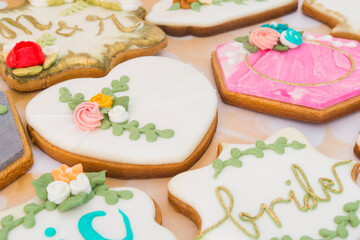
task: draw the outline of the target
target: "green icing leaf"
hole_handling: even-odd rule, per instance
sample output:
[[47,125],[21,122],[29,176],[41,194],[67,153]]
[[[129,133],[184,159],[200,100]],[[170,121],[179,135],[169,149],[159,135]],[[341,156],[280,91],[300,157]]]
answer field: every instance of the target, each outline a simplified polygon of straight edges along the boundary
[[360,223],[359,219],[355,213],[356,212],[349,212],[349,219],[351,226],[355,228],[356,227],[358,227]]
[[167,10],[171,11],[181,9],[181,7],[180,2],[176,3],[175,3]]
[[306,147],[306,144],[299,143],[298,141],[294,141],[291,143],[291,147],[297,150],[302,149]]
[[29,214],[25,216],[23,223],[24,227],[27,228],[32,228],[35,224],[35,218],[34,213],[29,213]]
[[221,5],[222,0],[213,0],[212,4],[215,5],[221,6],[222,4]]
[[58,211],[61,212],[65,212],[76,207],[81,205],[84,204],[85,200],[86,199],[88,194],[84,192],[82,192],[74,196],[71,196],[62,202],[58,207]]
[[149,142],[155,142],[157,140],[158,136],[154,130],[147,130],[146,132],[145,130],[146,140]]
[[106,172],[104,169],[104,171],[92,173],[86,173],[86,176],[89,178],[90,184],[93,190],[96,187],[104,184],[106,179]]
[[121,97],[114,97],[113,102],[113,107],[120,105],[124,107],[126,110],[127,112],[128,110],[129,100],[130,100],[128,96],[125,96]]
[[286,46],[282,44],[278,44],[277,46],[276,44],[273,48],[273,50],[283,52],[285,52],[289,50],[289,47]]
[[111,123],[106,116],[106,114],[103,119],[102,118],[100,128],[104,130],[109,129],[111,127]]
[[164,130],[155,130],[155,131],[159,137],[165,138],[169,138],[173,137],[175,133],[174,132],[174,131],[170,129],[166,129]]
[[358,210],[359,209],[360,201],[358,201],[351,203],[346,203],[348,204],[344,205],[344,211],[347,212],[353,212]]
[[124,131],[124,130],[123,126],[117,123],[112,123],[113,131],[113,135],[118,136],[122,135]]
[[49,201],[46,201],[45,203],[45,207],[48,211],[52,211],[56,209],[57,208],[57,204]]
[[132,127],[137,128],[139,126],[139,122],[135,120],[132,120],[132,121],[122,126],[126,129],[128,129]]
[[214,178],[215,178],[221,173],[225,166],[224,165],[224,164],[221,159],[215,159],[217,160],[213,161],[212,165],[215,170]]
[[115,92],[126,91],[130,88],[129,87],[127,83],[130,80],[128,76],[123,76],[120,78],[120,82],[119,80],[113,80],[111,83],[112,88],[113,86],[113,91]]
[[105,95],[112,96],[113,96],[113,91],[109,88],[105,87],[107,88],[103,88],[101,92]]
[[143,133],[144,132],[148,131],[149,130],[154,130],[156,129],[156,125],[152,123],[149,123],[147,124],[143,127],[138,129],[139,131]]
[[74,95],[74,99],[79,100],[84,100],[84,95],[81,93],[77,93]]
[[105,114],[107,114],[111,108],[102,107],[100,110],[100,113]]
[[128,190],[123,190],[125,191],[118,191],[117,193],[120,198],[125,199],[131,199],[133,197],[133,193],[132,192]]
[[114,191],[111,190],[107,191],[106,191],[104,195],[106,203],[110,205],[113,205],[117,203],[119,198],[118,194]]
[[88,2],[84,1],[76,1],[69,7],[61,11],[58,16],[61,17],[72,15],[73,15],[85,9],[90,6]]
[[298,32],[302,37],[304,33],[304,31],[298,31]]
[[45,173],[38,179],[37,180],[33,180],[31,183],[33,186],[35,190],[37,196],[41,199],[45,201],[47,200],[47,192],[46,187],[47,189],[48,184],[54,181],[53,176],[49,173]]
[[134,127],[130,127],[128,130],[130,133],[129,139],[134,141],[139,139],[140,137],[140,133],[138,129]]
[[260,49],[256,46],[252,45],[248,43],[243,43],[243,47],[251,53],[254,53],[258,51]]
[[59,89],[59,93],[62,95],[63,94],[70,94],[70,91],[67,89],[69,88],[63,87]]
[[293,240],[290,236],[286,235],[282,237],[281,240]]
[[200,10],[201,4],[198,2],[193,2],[193,4],[192,2],[190,6],[191,8],[191,9],[195,11],[200,12]]
[[0,115],[3,114],[7,113],[8,111],[8,107],[4,105],[0,105]]
[[95,194],[102,195],[98,193],[100,193],[108,190],[109,189],[107,185],[103,184],[104,185],[100,185],[94,188],[94,189]]
[[13,221],[14,217],[15,216],[9,215],[5,216],[1,221],[2,228],[3,226],[4,228],[10,226]]
[[59,100],[60,102],[64,102],[64,103],[72,101],[72,99],[73,99],[71,94],[63,94],[59,96]]

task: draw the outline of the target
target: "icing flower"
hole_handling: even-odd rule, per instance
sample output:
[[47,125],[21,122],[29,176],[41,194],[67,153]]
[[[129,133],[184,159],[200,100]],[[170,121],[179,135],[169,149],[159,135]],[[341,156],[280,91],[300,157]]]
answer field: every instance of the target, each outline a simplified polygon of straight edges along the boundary
[[113,108],[108,112],[109,118],[111,122],[120,123],[127,121],[129,117],[129,115],[126,111],[126,110],[123,106],[119,105]]
[[76,107],[74,114],[75,123],[83,130],[95,130],[95,128],[100,126],[101,125],[101,121],[100,120],[104,118],[102,114],[100,113],[99,108],[99,104],[96,102],[83,102]]
[[59,204],[63,202],[65,200],[70,196],[70,187],[66,182],[60,181],[54,181],[49,184],[48,185],[46,189],[48,194],[47,197],[49,201],[54,203]]
[[250,34],[249,39],[249,43],[252,45],[256,46],[260,49],[262,50],[271,49],[276,45],[277,45],[280,37],[280,35],[276,30],[266,27],[261,28],[257,29]]
[[24,68],[34,66],[41,65],[44,63],[45,59],[44,53],[42,51],[41,46],[34,42],[29,41],[25,42],[26,41],[22,41],[18,43],[14,46],[14,47],[9,53],[6,60],[6,63],[9,68]]
[[260,27],[266,27],[271,28],[279,32],[280,34],[285,31],[289,28],[287,25],[275,22],[273,22],[269,24],[265,24]]
[[173,3],[180,3],[181,8],[185,9],[189,9],[191,8],[191,4],[198,1],[199,0],[173,0]]
[[90,102],[96,102],[98,103],[100,108],[104,107],[109,108],[111,107],[113,103],[112,99],[114,98],[107,95],[101,94],[103,93],[98,93],[97,95],[93,96],[90,100]]
[[59,50],[60,49],[56,46],[45,46],[42,50],[44,51],[42,52],[46,55],[45,56],[51,55],[49,54],[55,53],[57,54]]
[[140,2],[142,1],[136,0],[119,0],[121,6],[121,10],[126,11],[134,11],[138,10],[142,3]]
[[293,29],[290,28],[285,31],[281,33],[280,40],[281,43],[286,46],[292,49],[296,48],[302,44],[303,42],[301,34],[297,31]]
[[73,180],[77,179],[77,176],[82,173],[83,173],[83,168],[81,164],[78,164],[72,167],[71,168],[64,164],[58,168],[51,171],[54,181],[62,181],[68,183]]
[[89,194],[90,193],[92,189],[88,178],[85,173],[81,173],[77,176],[76,180],[71,181],[69,185],[70,187],[71,194],[75,195],[79,193],[84,192]]

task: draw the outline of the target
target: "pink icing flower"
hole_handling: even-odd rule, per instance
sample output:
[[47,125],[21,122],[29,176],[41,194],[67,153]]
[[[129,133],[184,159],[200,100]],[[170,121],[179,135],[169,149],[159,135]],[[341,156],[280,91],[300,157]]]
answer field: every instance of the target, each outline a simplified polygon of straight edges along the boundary
[[280,34],[275,30],[267,27],[264,27],[257,29],[250,34],[249,39],[249,43],[256,46],[260,49],[263,50],[269,49],[273,49],[274,46],[277,45],[280,37]]
[[101,125],[101,121],[100,120],[104,118],[102,114],[100,113],[99,108],[99,104],[96,102],[86,102],[79,104],[76,108],[74,114],[74,118],[77,125],[83,130],[95,130],[95,128],[100,126]]

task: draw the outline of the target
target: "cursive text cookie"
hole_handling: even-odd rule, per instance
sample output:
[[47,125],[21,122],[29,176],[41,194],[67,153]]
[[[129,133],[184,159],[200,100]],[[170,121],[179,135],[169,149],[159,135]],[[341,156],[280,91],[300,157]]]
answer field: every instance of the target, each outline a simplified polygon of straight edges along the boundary
[[104,169],[108,171],[109,176],[121,178],[145,178],[171,176],[188,169],[200,158],[209,145],[216,130],[217,118],[217,100],[216,93],[206,77],[191,66],[169,58],[161,57],[143,57],[130,60],[117,66],[105,77],[98,79],[87,78],[70,80],[56,85],[40,93],[27,104],[26,113],[29,133],[35,143],[49,155],[58,161],[71,165],[81,162],[86,170],[92,171]]
[[242,239],[277,240],[350,239],[360,239],[360,187],[354,182],[359,173],[360,165],[351,160],[338,160],[326,156],[316,150],[300,131],[290,128],[285,128],[275,133],[264,141],[259,140],[254,144],[220,144],[218,158],[209,166],[177,175],[168,183],[169,201],[181,212],[193,220],[199,228],[199,232],[195,239],[215,240],[219,239],[230,240]]
[[[0,58],[1,64],[0,73],[10,87],[20,91],[31,91],[46,88],[59,82],[69,79],[81,77],[100,77],[105,75],[114,67],[121,62],[135,57],[154,54],[166,46],[167,42],[165,33],[160,29],[142,20],[145,15],[145,10],[139,6],[138,0],[106,1],[76,1],[66,4],[47,6],[48,3],[59,4],[65,1],[59,1],[33,0],[19,7],[0,11]],[[126,2],[125,9],[120,8],[120,2]],[[96,3],[103,3],[103,7],[93,5]]]

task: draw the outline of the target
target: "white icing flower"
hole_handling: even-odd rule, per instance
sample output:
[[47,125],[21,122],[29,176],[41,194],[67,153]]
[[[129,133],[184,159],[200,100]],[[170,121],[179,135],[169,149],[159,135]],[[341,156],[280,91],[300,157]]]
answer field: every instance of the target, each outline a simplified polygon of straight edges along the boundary
[[138,10],[141,5],[142,4],[140,0],[117,0],[120,2],[121,8],[124,11],[134,11]]
[[212,4],[212,0],[199,0],[200,3],[205,4]]
[[59,204],[61,203],[70,196],[70,187],[66,182],[62,181],[53,181],[47,186],[48,200],[57,204]]
[[53,53],[58,53],[59,49],[57,46],[53,45],[54,46],[45,46],[42,50],[45,56],[47,56]]
[[3,53],[8,53],[13,49],[16,44],[14,43],[9,43],[4,45],[3,46]]
[[119,123],[127,121],[129,117],[129,115],[126,111],[126,109],[122,106],[118,105],[111,109],[108,114],[110,121],[115,123]]
[[84,192],[89,194],[90,193],[92,189],[88,178],[85,173],[80,173],[77,177],[77,179],[70,182],[70,190],[73,195],[75,195],[79,193]]
[[[47,7],[49,6],[48,1],[49,0],[29,0],[30,4],[35,7]],[[65,3],[70,3],[74,2],[74,0],[65,0]]]

